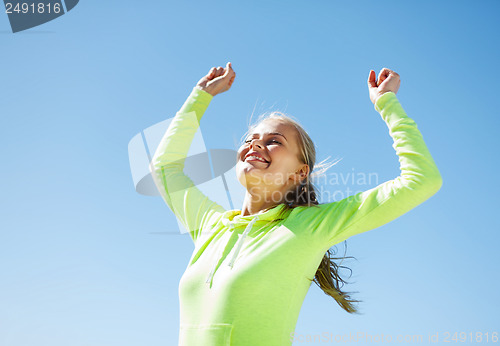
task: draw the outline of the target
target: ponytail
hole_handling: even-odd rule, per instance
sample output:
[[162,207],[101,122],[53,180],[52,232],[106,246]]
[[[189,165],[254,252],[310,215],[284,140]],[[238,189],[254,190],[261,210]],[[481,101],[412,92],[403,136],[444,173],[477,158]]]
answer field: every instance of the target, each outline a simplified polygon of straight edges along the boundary
[[[352,272],[348,267],[337,265],[334,260],[342,260],[340,263],[346,258],[355,258],[351,256],[345,257],[332,257],[336,254],[330,248],[324,255],[315,275],[314,279],[308,279],[315,282],[317,286],[323,290],[325,294],[333,298],[343,309],[349,313],[359,313],[352,303],[360,302],[362,301],[352,299],[350,295],[342,291],[341,287],[348,282],[342,279],[338,272],[340,267],[348,269]],[[301,182],[298,187],[286,196],[286,201],[285,206],[278,217],[280,219],[295,207],[309,205],[319,205],[313,184],[308,178],[306,183]]]

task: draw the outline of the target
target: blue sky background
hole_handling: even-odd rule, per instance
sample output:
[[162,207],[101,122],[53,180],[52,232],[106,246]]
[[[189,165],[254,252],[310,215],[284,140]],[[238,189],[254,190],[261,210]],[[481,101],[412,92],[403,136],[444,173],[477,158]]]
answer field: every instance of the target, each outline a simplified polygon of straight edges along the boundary
[[[347,240],[347,255],[358,259],[344,262],[354,272],[344,289],[363,301],[358,306],[363,315],[349,315],[313,283],[303,304],[296,329],[297,336],[327,333],[334,335],[422,335],[424,339],[439,332],[439,345],[461,331],[470,335],[498,332],[500,240],[498,191],[499,63],[500,4],[496,1],[308,1],[271,1],[109,2],[90,0],[81,1],[70,13],[38,27],[13,35],[6,14],[0,15],[1,72],[0,141],[1,164],[0,271],[0,345],[100,346],[177,345],[179,324],[178,284],[194,248],[189,236],[178,231],[176,219],[161,198],[136,193],[129,160],[128,142],[143,130],[175,115],[197,81],[213,67],[231,61],[237,75],[231,90],[214,98],[201,123],[205,147],[234,149],[252,114],[279,109],[298,118],[318,146],[318,160],[343,157],[330,173],[376,172],[380,181],[350,188],[366,190],[399,175],[399,164],[388,129],[369,99],[366,81],[370,70],[393,69],[401,75],[401,85],[397,96],[409,116],[415,120],[443,176],[443,186],[435,196],[391,223]],[[336,246],[340,255],[346,250],[343,243]],[[348,185],[327,188],[345,191]]]

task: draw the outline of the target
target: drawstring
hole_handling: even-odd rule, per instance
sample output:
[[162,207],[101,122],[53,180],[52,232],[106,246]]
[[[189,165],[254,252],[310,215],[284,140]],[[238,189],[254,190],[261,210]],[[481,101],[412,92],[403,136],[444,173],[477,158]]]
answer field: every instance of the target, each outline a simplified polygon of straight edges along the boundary
[[243,244],[244,239],[248,233],[251,229],[253,225],[257,220],[259,218],[258,214],[247,226],[240,240],[237,248],[234,254],[232,259],[228,265],[228,266],[232,268],[235,260]]
[[213,266],[211,271],[207,277],[206,282],[207,283],[209,283],[211,280],[214,274],[215,268],[217,264],[216,262]]
[[[237,257],[242,246],[245,238],[247,234],[248,234],[252,227],[259,217],[257,214],[248,224],[243,234],[238,243],[238,245],[234,254],[230,262],[229,262],[228,266],[232,268],[236,258]],[[210,282],[214,275],[216,266],[217,266],[218,262],[216,261],[213,266],[212,269],[207,278],[206,283]],[[232,223],[230,227],[233,227]]]

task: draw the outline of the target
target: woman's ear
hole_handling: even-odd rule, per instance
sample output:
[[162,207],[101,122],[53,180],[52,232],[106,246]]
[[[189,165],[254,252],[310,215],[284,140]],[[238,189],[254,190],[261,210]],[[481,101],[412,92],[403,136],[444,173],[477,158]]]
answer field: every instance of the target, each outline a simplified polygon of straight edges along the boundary
[[309,174],[309,167],[307,164],[303,164],[296,170],[295,174],[296,178],[296,183],[298,183],[305,180]]

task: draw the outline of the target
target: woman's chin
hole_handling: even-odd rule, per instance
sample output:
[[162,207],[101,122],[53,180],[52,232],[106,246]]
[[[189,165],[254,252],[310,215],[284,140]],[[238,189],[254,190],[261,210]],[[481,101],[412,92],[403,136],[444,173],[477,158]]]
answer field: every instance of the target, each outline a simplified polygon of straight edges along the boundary
[[251,181],[263,181],[265,175],[265,171],[260,167],[255,166],[251,164],[245,163],[244,162],[236,167],[236,174],[238,179],[243,186],[247,186],[242,182],[246,181],[247,183]]
[[262,176],[263,173],[264,175],[265,169],[268,167],[259,167],[258,165],[254,165],[246,163],[242,163],[244,164],[240,167],[240,173],[245,175],[246,176]]

